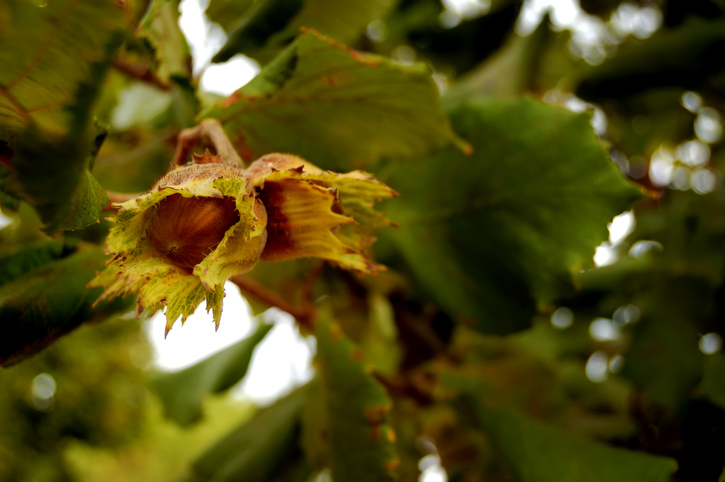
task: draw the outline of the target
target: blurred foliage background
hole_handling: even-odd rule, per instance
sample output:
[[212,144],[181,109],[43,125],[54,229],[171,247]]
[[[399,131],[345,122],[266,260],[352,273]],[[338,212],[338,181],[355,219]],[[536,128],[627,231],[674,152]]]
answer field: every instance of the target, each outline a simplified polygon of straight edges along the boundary
[[[62,113],[42,85],[16,95],[29,58],[46,58],[29,37],[47,32],[55,15],[78,22],[84,32],[95,18],[114,19],[118,12],[74,12],[66,2],[56,2],[45,25],[14,0],[0,6],[0,24],[30,18],[0,40],[0,88],[0,172],[3,227],[0,231],[0,358],[6,366],[0,373],[0,481],[155,480],[400,481],[725,481],[725,355],[721,354],[724,327],[725,211],[723,120],[725,105],[725,4],[720,0],[591,0],[571,2],[484,0],[211,0],[204,14],[225,33],[212,62],[223,63],[241,53],[261,65],[261,75],[229,98],[199,89],[199,71],[178,25],[179,4],[173,0],[129,3],[120,20],[106,20],[93,52],[81,54],[69,81]],[[253,351],[271,328],[260,319],[250,337],[183,371],[169,375],[150,368],[151,348],[128,299],[91,308],[98,293],[84,288],[103,259],[101,247],[110,224],[102,220],[103,191],[144,192],[167,170],[178,132],[206,116],[218,117],[246,160],[277,150],[298,154],[327,170],[368,170],[403,195],[383,207],[400,228],[379,231],[374,260],[390,267],[376,277],[361,277],[307,260],[259,264],[249,277],[294,305],[315,302],[316,324],[300,326],[302,335],[316,340],[315,378],[264,409],[229,397],[229,390],[245,376]],[[248,295],[254,315],[270,305]],[[61,33],[60,48],[83,41]]]

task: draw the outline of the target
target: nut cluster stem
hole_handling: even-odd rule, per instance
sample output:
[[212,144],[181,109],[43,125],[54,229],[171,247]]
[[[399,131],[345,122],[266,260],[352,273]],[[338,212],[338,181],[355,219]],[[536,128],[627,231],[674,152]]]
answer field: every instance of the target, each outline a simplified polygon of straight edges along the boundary
[[243,160],[237,153],[231,142],[224,131],[220,122],[215,119],[205,119],[195,127],[184,129],[179,133],[175,152],[172,161],[172,167],[186,164],[188,157],[195,145],[199,142],[212,146],[225,164],[243,170],[246,166]]

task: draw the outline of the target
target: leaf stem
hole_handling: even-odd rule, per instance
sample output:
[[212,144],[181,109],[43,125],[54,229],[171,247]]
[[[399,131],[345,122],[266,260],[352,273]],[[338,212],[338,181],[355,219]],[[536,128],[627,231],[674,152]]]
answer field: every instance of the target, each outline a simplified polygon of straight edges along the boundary
[[176,148],[172,162],[172,166],[177,166],[185,164],[195,145],[200,141],[211,146],[216,150],[216,154],[221,156],[223,162],[228,165],[240,169],[245,169],[245,164],[241,157],[237,153],[223,129],[221,123],[215,119],[204,119],[200,124],[192,128],[184,129],[179,133],[177,141]]

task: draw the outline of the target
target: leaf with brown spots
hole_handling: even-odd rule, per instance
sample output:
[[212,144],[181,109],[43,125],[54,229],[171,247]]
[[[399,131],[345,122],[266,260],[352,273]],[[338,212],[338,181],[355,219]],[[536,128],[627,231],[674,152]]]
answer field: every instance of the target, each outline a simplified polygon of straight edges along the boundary
[[222,122],[228,135],[249,160],[268,152],[287,152],[298,155],[325,169],[345,170],[362,167],[381,158],[405,158],[419,156],[438,148],[461,142],[452,130],[440,106],[438,92],[427,64],[402,65],[385,58],[355,51],[311,30],[307,30],[263,69],[258,76],[223,102],[201,113],[199,118],[214,117]]
[[325,406],[326,427],[318,427],[315,433],[319,436],[316,443],[325,445],[325,450],[317,451],[327,455],[334,480],[353,482],[389,481],[394,479],[395,470],[399,464],[395,449],[396,434],[388,422],[388,413],[393,407],[384,389],[370,374],[361,352],[336,323],[323,319],[316,324],[318,368],[322,389],[312,392],[308,404]]

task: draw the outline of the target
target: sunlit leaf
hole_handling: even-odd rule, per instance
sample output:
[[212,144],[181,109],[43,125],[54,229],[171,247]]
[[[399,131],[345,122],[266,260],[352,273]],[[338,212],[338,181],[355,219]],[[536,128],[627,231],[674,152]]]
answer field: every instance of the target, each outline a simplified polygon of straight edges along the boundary
[[77,229],[96,222],[107,199],[86,169],[96,149],[91,116],[93,103],[113,54],[120,44],[127,19],[122,9],[115,2],[96,1],[77,4],[67,0],[41,6],[26,2],[13,2],[10,17],[4,17],[3,31],[10,34],[0,37],[0,108],[0,139],[8,143],[15,152],[10,165],[16,172],[12,190],[38,210],[50,234],[64,229]]
[[174,373],[159,374],[153,381],[154,387],[161,398],[165,409],[165,415],[182,425],[189,425],[199,420],[202,415],[202,400],[209,394],[218,394],[229,389],[245,376],[254,350],[257,345],[266,335],[273,326],[269,324],[260,323],[256,331],[248,337],[188,368]]
[[244,158],[250,160],[269,152],[287,152],[298,155],[325,169],[347,170],[378,159],[383,156],[397,158],[416,156],[458,141],[439,105],[437,89],[425,64],[401,65],[381,57],[354,51],[312,31],[306,31],[291,45],[262,70],[257,77],[220,104],[204,112],[199,116],[218,118]]
[[624,180],[591,129],[588,117],[531,100],[509,101],[491,100],[466,105],[451,113],[455,130],[474,145],[471,157],[450,148],[435,157],[396,166],[396,171],[386,182],[400,192],[405,202],[388,204],[389,216],[401,225],[400,229],[385,231],[394,239],[420,284],[452,314],[468,319],[480,330],[493,333],[507,333],[527,327],[535,310],[535,298],[546,304],[572,287],[571,274],[592,264],[595,247],[608,238],[607,223],[643,195]]

